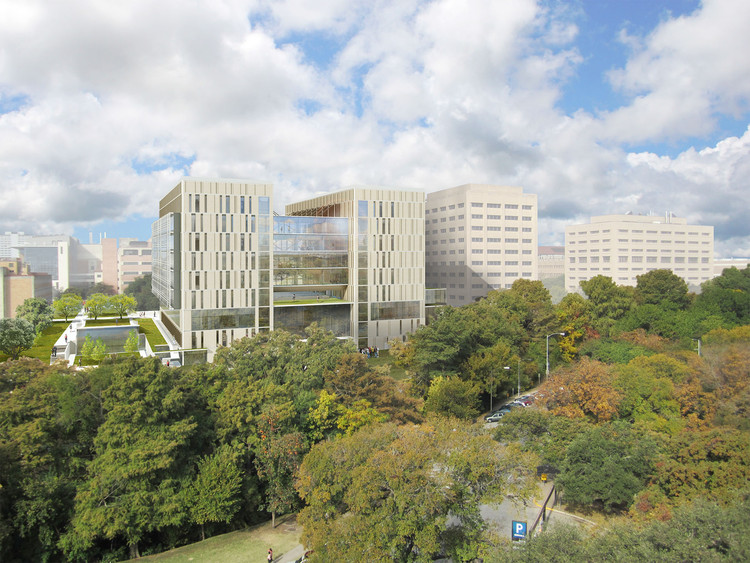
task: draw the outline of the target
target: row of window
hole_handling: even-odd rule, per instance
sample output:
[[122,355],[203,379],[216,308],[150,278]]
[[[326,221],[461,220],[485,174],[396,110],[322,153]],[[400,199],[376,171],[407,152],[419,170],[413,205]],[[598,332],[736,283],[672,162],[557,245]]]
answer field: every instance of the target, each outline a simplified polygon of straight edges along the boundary
[[[645,256],[645,263],[656,263],[657,261],[665,264],[672,263],[674,257],[674,263],[678,264],[686,262],[685,257],[681,256],[663,256],[659,257],[655,256]],[[591,263],[598,263],[600,257],[596,256],[586,257],[581,256],[579,257],[569,257],[569,263],[576,263],[576,259],[579,264],[589,263],[589,258]],[[631,256],[621,255],[617,257],[619,263],[625,263],[629,262],[636,263],[640,263],[644,262],[644,256]],[[698,257],[687,257],[687,263],[699,263]],[[699,262],[706,264],[710,263],[710,258],[706,257],[702,257]],[[602,262],[606,263],[610,262],[611,256],[601,256]]]
[[[645,230],[645,234],[671,235],[680,236],[685,236],[686,234],[690,236],[710,236],[710,232],[706,231],[701,232],[699,231],[690,231],[688,232],[684,231],[662,230]],[[586,236],[596,234],[603,234],[610,233],[612,229],[603,229],[601,230],[596,230],[573,232],[566,233],[569,235],[582,235]],[[621,233],[644,234],[644,229],[617,229],[617,233]]]
[[[509,232],[517,232],[519,231],[518,227],[507,227],[502,228],[497,226],[487,226],[486,228],[480,225],[473,225],[471,228],[472,231],[482,231],[484,230],[494,232],[504,231]],[[440,229],[439,233],[454,232],[463,232],[465,227],[460,226],[458,227],[444,228]],[[534,232],[531,227],[523,227],[520,232],[529,233]],[[435,229],[430,232],[426,231],[427,235],[431,234],[434,235],[438,234],[438,230]]]
[[[672,244],[709,245],[710,241],[704,241],[677,239],[670,240],[666,239],[645,239],[646,244]],[[617,239],[617,242],[621,244],[644,244],[644,239]],[[580,244],[587,245],[599,244],[600,240],[586,240],[582,241],[578,241]],[[611,239],[602,239],[601,243],[607,244],[611,242]],[[566,241],[568,245],[577,245],[576,241]]]
[[[431,241],[427,240],[425,245],[445,245],[446,243],[453,244],[457,242],[460,244],[465,242],[465,238],[460,238],[456,239],[442,239],[438,241],[437,239]],[[486,239],[487,243],[502,243],[504,239],[498,238],[490,238],[492,237]],[[472,237],[471,242],[474,243],[485,243],[485,238],[479,237]],[[518,238],[505,238],[503,242],[512,244],[520,242]],[[522,244],[532,244],[532,239],[521,239]]]
[[[504,250],[498,249],[472,249],[470,254],[511,254],[516,255],[520,253],[517,249],[508,249]],[[449,255],[464,255],[465,253],[464,249],[459,249],[457,250],[443,250],[439,251],[435,250],[431,251],[431,255],[433,256],[442,255],[440,256]],[[534,252],[530,250],[521,250],[520,254],[526,255],[530,255]],[[425,256],[430,255],[429,251],[425,251]]]
[[[486,218],[488,220],[497,220],[516,221],[520,220],[518,215],[505,215],[505,216],[489,214],[488,215],[478,214],[471,214],[471,220],[482,220]],[[453,221],[457,220],[460,221],[465,219],[465,215],[459,215],[457,216],[452,216],[439,218],[439,222],[443,223],[447,221]],[[527,222],[533,221],[533,217],[529,216],[521,216],[521,220]],[[432,224],[438,223],[438,217],[430,220]],[[425,220],[426,225],[429,221]]]
[[[691,249],[686,251],[685,249],[678,249],[652,248],[648,249],[638,248],[630,248],[620,247],[617,251],[622,252],[641,253],[645,251],[647,253],[654,253],[658,252],[664,254],[670,254],[673,252],[676,254],[683,254],[687,253],[692,254],[698,254],[699,252],[703,254],[710,254],[711,250],[704,250],[700,251],[697,249]],[[611,252],[612,248],[604,248],[598,249],[581,249],[577,251],[576,250],[568,249],[568,254],[584,254],[589,253],[593,254],[602,252],[603,253]]]

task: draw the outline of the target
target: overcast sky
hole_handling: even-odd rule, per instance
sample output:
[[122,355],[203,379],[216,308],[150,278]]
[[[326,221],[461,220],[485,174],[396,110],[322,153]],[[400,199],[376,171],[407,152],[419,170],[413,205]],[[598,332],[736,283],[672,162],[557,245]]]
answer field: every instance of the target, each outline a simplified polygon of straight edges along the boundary
[[628,212],[686,217],[690,223],[714,225],[718,255],[750,257],[750,1],[746,0],[392,0],[124,0],[0,0],[0,230],[37,234],[67,233],[88,239],[88,232],[148,238],[160,199],[183,175],[240,178],[275,183],[275,210],[290,202],[353,185],[372,184],[433,191],[465,183],[518,185],[539,196],[540,244],[563,244],[565,224],[587,222],[591,215]]

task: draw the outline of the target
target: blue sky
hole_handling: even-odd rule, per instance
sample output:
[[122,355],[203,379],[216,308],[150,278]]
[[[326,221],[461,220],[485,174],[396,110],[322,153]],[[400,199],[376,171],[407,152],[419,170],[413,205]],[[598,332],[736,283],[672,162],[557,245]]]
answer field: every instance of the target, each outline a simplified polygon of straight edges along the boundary
[[745,0],[431,0],[249,0],[181,2],[136,0],[103,10],[96,0],[26,1],[0,0],[0,155],[0,227],[5,231],[70,233],[85,241],[107,236],[148,238],[160,198],[184,175],[241,178],[275,183],[275,210],[292,201],[355,184],[377,184],[433,191],[469,182],[514,185],[539,196],[540,244],[562,244],[565,226],[601,214],[625,212],[662,214],[667,210],[694,223],[714,225],[719,256],[750,256],[750,227],[745,217],[750,199],[750,3]]

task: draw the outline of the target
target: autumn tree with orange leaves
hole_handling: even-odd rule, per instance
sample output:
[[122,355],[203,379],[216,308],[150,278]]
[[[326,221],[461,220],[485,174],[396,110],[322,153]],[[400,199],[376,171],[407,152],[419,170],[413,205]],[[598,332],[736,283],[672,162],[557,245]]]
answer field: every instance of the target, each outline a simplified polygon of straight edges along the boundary
[[543,385],[540,394],[544,403],[553,413],[571,418],[589,417],[596,422],[606,422],[617,416],[619,404],[622,398],[614,383],[615,379],[610,367],[604,363],[584,357],[579,363],[561,368],[555,371]]

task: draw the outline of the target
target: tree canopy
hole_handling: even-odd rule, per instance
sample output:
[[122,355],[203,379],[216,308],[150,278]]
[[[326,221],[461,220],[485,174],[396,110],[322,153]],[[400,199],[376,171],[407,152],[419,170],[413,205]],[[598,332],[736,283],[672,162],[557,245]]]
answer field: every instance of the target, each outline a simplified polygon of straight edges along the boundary
[[133,297],[137,300],[137,311],[144,311],[159,310],[159,299],[152,293],[152,274],[147,274],[137,278],[128,284],[123,293]]
[[52,323],[54,310],[46,300],[38,298],[28,298],[16,308],[16,318],[21,318],[31,323],[36,333],[39,334]]
[[33,325],[26,319],[0,319],[0,351],[6,354],[13,360],[17,359],[22,352],[32,347],[36,336]]
[[83,306],[83,299],[78,295],[74,293],[64,293],[59,299],[53,302],[53,306],[56,316],[65,318],[67,322],[71,316],[76,316]]
[[469,426],[456,420],[435,420],[419,426],[380,425],[331,442],[322,442],[314,447],[302,463],[297,488],[307,505],[298,517],[304,526],[303,542],[314,550],[316,558],[328,561],[386,560],[391,561],[432,561],[438,554],[447,553],[458,559],[467,560],[477,557],[482,549],[485,526],[478,511],[482,502],[497,502],[506,494],[513,493],[523,497],[529,494],[535,459],[512,448],[506,448]]

